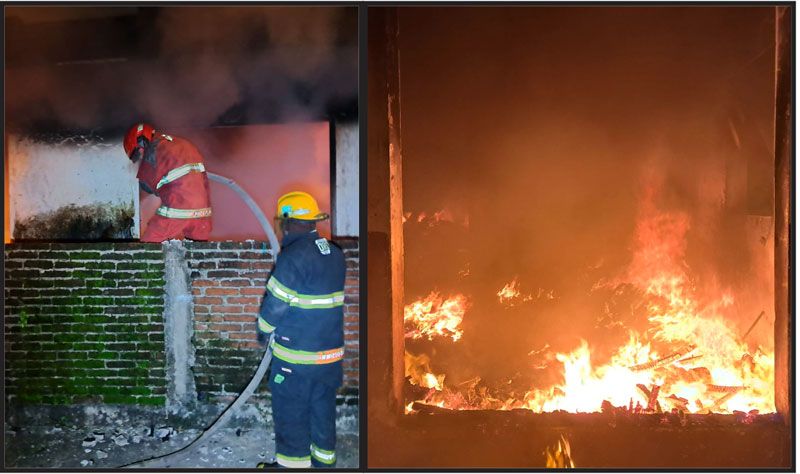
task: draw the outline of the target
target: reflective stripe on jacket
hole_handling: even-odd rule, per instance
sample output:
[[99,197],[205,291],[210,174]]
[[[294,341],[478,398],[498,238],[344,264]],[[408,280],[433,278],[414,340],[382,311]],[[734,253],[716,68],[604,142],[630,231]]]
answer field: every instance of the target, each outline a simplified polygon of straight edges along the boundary
[[162,206],[157,213],[163,217],[181,219],[210,219],[210,210],[209,184],[202,156],[197,148],[187,140],[176,136],[159,135],[154,141],[154,160],[141,160],[137,176],[144,188],[148,189],[160,197]]
[[170,170],[166,175],[165,174],[156,185],[156,189],[160,189],[161,187],[182,177],[192,172],[206,172],[203,163],[189,163]]
[[272,346],[274,356],[279,359],[294,364],[310,365],[311,364],[326,364],[341,361],[344,354],[344,347],[341,347],[326,351],[317,351],[313,352],[293,350],[273,341]]

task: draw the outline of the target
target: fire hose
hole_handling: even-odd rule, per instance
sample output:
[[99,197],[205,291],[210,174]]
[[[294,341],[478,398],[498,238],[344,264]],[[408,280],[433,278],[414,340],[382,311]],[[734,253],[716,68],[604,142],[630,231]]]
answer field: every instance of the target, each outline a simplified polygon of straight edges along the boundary
[[[270,337],[268,344],[260,363],[254,375],[246,387],[229,406],[225,408],[212,424],[208,427],[193,441],[180,449],[164,455],[141,460],[120,466],[118,468],[147,467],[155,467],[150,463],[158,462],[165,465],[176,458],[189,452],[207,442],[234,414],[238,412],[244,404],[253,394],[263,378],[272,359],[271,345],[274,337],[274,332]],[[268,237],[270,244],[269,252],[274,260],[280,250],[280,246],[274,230],[263,212],[251,197],[232,179],[208,172],[208,176],[211,180],[224,184],[233,190],[247,205],[255,215]]]

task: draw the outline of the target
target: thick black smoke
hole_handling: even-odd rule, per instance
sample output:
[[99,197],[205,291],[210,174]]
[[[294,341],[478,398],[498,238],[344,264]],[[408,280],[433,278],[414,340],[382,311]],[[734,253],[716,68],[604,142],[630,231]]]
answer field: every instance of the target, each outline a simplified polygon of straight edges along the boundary
[[[96,130],[122,129],[143,118],[165,127],[204,127],[216,124],[258,123],[318,119],[342,109],[354,108],[357,96],[357,58],[355,8],[330,7],[218,6],[202,7],[139,7],[137,15],[93,22],[106,22],[95,34],[79,33],[75,23],[35,21],[38,15],[44,18],[50,10],[86,7],[16,7],[6,9],[6,23],[14,26],[5,39],[10,49],[18,53],[6,70],[6,120],[15,127]],[[15,12],[27,9],[21,20],[15,19]]]

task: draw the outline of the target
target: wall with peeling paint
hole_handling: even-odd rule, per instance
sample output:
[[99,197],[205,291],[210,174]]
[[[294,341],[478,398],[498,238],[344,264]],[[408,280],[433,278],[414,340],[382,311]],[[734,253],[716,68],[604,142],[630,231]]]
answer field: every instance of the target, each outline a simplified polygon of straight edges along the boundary
[[52,240],[92,240],[138,238],[138,185],[135,178],[136,168],[121,154],[119,142],[76,137],[58,142],[45,142],[11,135],[9,139],[8,150],[9,185],[9,220],[11,237],[15,239]]
[[[11,238],[18,240],[89,240],[136,239],[142,234],[161,201],[158,197],[140,192],[136,178],[137,166],[125,159],[119,139],[72,137],[58,142],[51,140],[46,142],[12,136],[7,151],[10,179],[8,219],[11,225]],[[341,231],[337,236],[355,236],[358,228],[358,167],[357,126],[349,132],[357,139],[337,137],[342,153],[341,166],[337,165],[337,184],[342,190],[337,209],[332,209],[331,182],[331,145],[329,124],[325,122],[299,122],[290,124],[256,125],[202,129],[169,129],[164,131],[190,139],[202,153],[208,170],[234,180],[248,192],[269,218],[273,215],[277,199],[284,193],[295,190],[305,190],[315,197],[323,211],[337,214]],[[222,184],[210,182],[210,192],[214,211],[211,241],[264,239],[264,233],[254,216],[239,196]],[[322,235],[331,236],[331,221],[323,221],[319,227]]]

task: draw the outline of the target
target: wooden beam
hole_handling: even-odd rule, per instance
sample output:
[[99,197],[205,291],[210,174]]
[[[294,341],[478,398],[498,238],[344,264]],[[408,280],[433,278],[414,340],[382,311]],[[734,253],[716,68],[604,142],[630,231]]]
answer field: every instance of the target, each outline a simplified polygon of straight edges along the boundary
[[775,247],[774,255],[775,269],[775,323],[774,327],[775,365],[775,403],[777,411],[787,424],[791,424],[794,415],[791,401],[793,381],[793,366],[794,354],[793,345],[794,329],[790,312],[794,295],[792,291],[794,276],[789,273],[790,255],[789,240],[793,230],[793,225],[791,221],[792,172],[791,168],[793,119],[792,114],[793,79],[792,75],[794,7],[778,6],[775,10],[775,65],[776,69],[775,104]]
[[368,105],[368,168],[367,187],[368,267],[369,297],[367,301],[368,315],[368,369],[369,417],[389,421],[403,415],[404,407],[402,398],[404,377],[403,288],[402,177],[402,155],[399,100],[400,96],[397,10],[393,8],[370,8],[368,12],[368,82],[367,87]]

